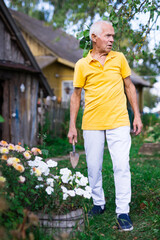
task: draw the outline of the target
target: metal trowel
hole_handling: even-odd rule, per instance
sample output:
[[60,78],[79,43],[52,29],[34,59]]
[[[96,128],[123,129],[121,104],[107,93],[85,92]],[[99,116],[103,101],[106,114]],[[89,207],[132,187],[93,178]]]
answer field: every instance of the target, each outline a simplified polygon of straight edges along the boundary
[[75,148],[75,142],[73,138],[72,144],[73,148],[73,152],[70,152],[70,161],[73,168],[75,168],[77,166],[79,159],[79,155],[80,154],[76,153]]

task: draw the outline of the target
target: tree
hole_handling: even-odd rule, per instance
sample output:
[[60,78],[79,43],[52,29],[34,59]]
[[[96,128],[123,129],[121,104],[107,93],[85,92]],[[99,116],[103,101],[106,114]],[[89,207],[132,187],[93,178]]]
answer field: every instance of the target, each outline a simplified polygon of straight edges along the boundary
[[41,20],[48,21],[49,11],[46,11],[44,8],[38,9],[38,5],[40,1],[41,0],[11,0],[7,1],[9,2],[9,7],[13,9],[17,10],[26,14],[37,19]]
[[144,92],[144,106],[145,106],[151,109],[155,107],[159,100],[159,97],[151,93],[149,89],[146,89]]
[[[147,37],[151,30],[159,30],[158,20],[160,20],[160,4],[159,0],[111,0],[73,0],[9,0],[9,6],[39,19],[47,21],[55,27],[60,27],[64,29],[76,25],[80,32],[78,36],[81,40],[80,47],[84,49],[84,56],[92,46],[88,36],[89,34],[86,23],[87,21],[88,29],[95,19],[99,18],[109,20],[112,22],[115,30],[115,42],[113,48],[115,50],[122,51],[126,56],[132,69],[141,74],[155,76],[160,70],[159,62],[157,60],[157,54],[160,54],[160,47],[157,47],[155,53],[150,53],[148,46],[148,41]],[[139,28],[135,32],[132,28],[132,22],[136,20],[138,23],[138,18],[139,14],[144,14],[148,16],[148,20],[143,24],[139,21]],[[53,6],[53,16],[51,20],[49,17],[49,12],[44,10],[45,9],[38,10],[38,4],[41,2],[45,2]],[[151,80],[152,83],[156,81],[154,77]],[[139,65],[140,58],[143,64]]]

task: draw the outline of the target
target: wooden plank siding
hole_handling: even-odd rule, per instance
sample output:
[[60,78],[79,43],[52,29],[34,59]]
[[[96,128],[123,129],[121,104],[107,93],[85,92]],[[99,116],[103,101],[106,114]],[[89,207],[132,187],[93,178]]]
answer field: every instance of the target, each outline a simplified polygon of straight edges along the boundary
[[25,63],[25,59],[23,55],[19,49],[19,47],[16,42],[16,39],[10,34],[3,21],[1,17],[0,18],[0,50],[0,60],[6,61],[10,61],[16,63],[24,64]]
[[[11,79],[6,79],[3,82],[3,95],[2,114],[5,120],[2,124],[2,138],[5,140],[14,144],[18,144],[19,141],[22,145],[27,144],[28,146],[32,146],[37,144],[37,130],[38,126],[37,117],[37,112],[38,90],[39,88],[38,79],[30,74],[25,74],[22,72],[14,72]],[[21,93],[20,87],[23,82],[25,87],[25,91]]]

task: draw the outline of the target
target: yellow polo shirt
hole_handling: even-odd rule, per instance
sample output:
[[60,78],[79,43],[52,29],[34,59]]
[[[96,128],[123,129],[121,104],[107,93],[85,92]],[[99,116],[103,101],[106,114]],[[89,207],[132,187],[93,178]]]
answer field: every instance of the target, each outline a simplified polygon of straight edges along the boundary
[[130,126],[128,114],[126,101],[126,97],[124,91],[124,84],[123,79],[131,75],[131,71],[127,61],[123,53],[120,52],[110,51],[106,57],[104,66],[102,66],[100,62],[92,58],[90,52],[88,53],[87,57],[80,59],[76,64],[75,68],[73,86],[80,88],[84,88],[85,92],[85,107],[82,122],[82,130],[100,130],[113,129],[122,126]]

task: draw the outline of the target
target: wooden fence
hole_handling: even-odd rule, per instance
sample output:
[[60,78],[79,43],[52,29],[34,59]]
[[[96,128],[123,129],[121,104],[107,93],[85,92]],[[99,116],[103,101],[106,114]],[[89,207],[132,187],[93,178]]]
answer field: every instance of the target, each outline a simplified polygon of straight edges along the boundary
[[66,134],[67,135],[68,128],[69,124],[69,105],[64,104],[60,104],[56,102],[51,101],[50,104],[44,104],[44,100],[43,102],[42,97],[41,95],[41,100],[38,107],[38,120],[40,128],[39,134],[40,140],[40,144],[42,144],[45,137],[44,134],[52,134],[53,137],[61,137],[65,135]]

